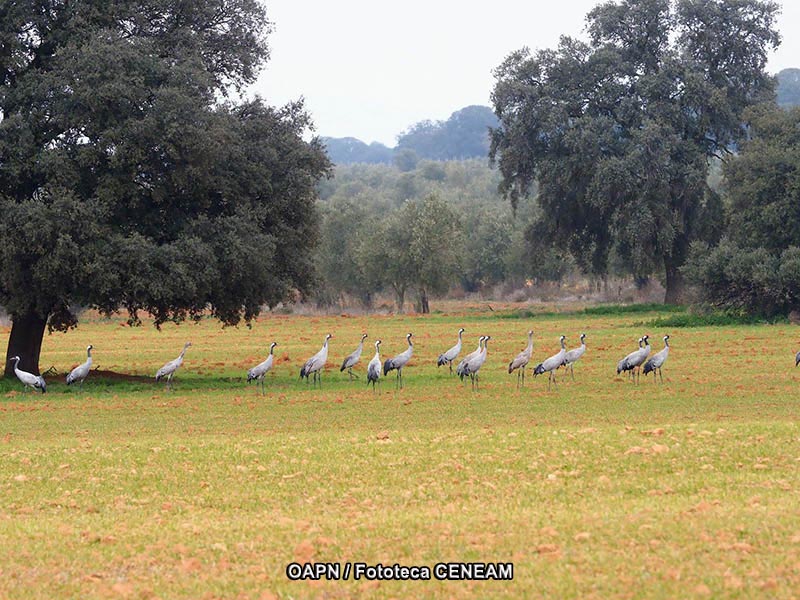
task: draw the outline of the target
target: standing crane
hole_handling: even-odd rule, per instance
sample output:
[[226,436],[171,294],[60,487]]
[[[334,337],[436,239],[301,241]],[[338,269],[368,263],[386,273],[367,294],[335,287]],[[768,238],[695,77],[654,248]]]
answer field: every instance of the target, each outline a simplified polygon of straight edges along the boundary
[[517,388],[520,388],[520,377],[524,388],[524,383],[525,369],[530,360],[533,347],[533,330],[528,330],[528,346],[521,352],[509,363],[508,372],[510,375],[514,370],[518,370]]
[[479,355],[483,348],[483,344],[486,336],[480,336],[479,340],[479,344],[478,348],[463,358],[457,366],[456,373],[463,382],[464,377],[468,374],[468,366],[471,360],[472,360]]
[[619,374],[628,370],[630,378],[630,370],[631,372],[633,367],[629,366],[629,361],[641,350],[642,346],[643,338],[640,337],[638,341],[638,350],[632,352],[619,361],[617,367],[617,374]]
[[87,360],[83,363],[75,368],[67,375],[66,380],[67,385],[77,382],[79,383],[79,388],[82,389],[82,385],[89,373],[92,363],[92,357],[91,352],[94,346],[90,345],[87,348]]
[[352,369],[360,360],[363,349],[364,340],[368,337],[367,333],[364,333],[361,338],[360,342],[354,352],[346,357],[341,365],[340,372],[342,372],[347,368],[351,380],[358,377],[352,373]]
[[378,339],[375,343],[376,352],[374,356],[368,364],[367,371],[367,384],[368,386],[371,382],[373,386],[373,391],[375,391],[375,385],[379,380],[381,373],[381,367],[380,346],[382,341]]
[[171,390],[171,382],[174,375],[178,368],[181,366],[187,349],[192,345],[188,340],[184,345],[184,346],[179,356],[175,359],[167,363],[158,370],[155,376],[155,381],[158,382],[161,378],[166,377],[166,388]]
[[453,371],[452,367],[452,363],[457,357],[461,351],[462,347],[462,334],[465,332],[465,328],[460,328],[458,332],[458,340],[456,344],[438,357],[437,364],[437,368],[447,363],[449,366],[451,376]]
[[256,381],[256,386],[260,385],[262,394],[265,394],[264,385],[264,380],[267,373],[272,368],[274,360],[274,347],[278,345],[277,342],[271,342],[270,349],[268,357],[260,364],[248,370],[247,377],[247,384],[254,380]]
[[618,363],[617,370],[618,374],[622,372],[629,371],[634,383],[637,383],[637,373],[642,365],[650,354],[649,336],[645,334],[639,341],[640,345],[639,349],[629,354]]
[[656,380],[655,376],[657,370],[661,381],[663,384],[663,379],[662,368],[668,357],[669,353],[669,342],[670,336],[666,334],[663,338],[665,346],[663,349],[651,357],[645,364],[643,370],[646,377],[651,370],[654,374],[654,384]]
[[546,372],[548,373],[548,391],[550,388],[551,379],[557,388],[557,381],[555,375],[556,370],[563,364],[565,354],[566,354],[565,336],[561,334],[560,338],[561,350],[556,354],[550,357],[535,367],[533,373],[535,377]]
[[23,392],[29,387],[34,390],[40,390],[42,394],[46,393],[46,383],[42,376],[33,374],[19,369],[18,367],[20,360],[20,356],[16,356],[9,359],[9,362],[14,362],[14,370],[17,377],[24,385]]
[[486,336],[483,341],[483,350],[465,366],[465,370],[470,377],[473,390],[479,389],[478,372],[485,362],[487,357],[488,346],[488,342],[491,338],[491,336]]
[[332,336],[329,332],[326,336],[322,347],[315,355],[308,359],[300,371],[300,378],[306,378],[307,382],[310,374],[313,374],[313,384],[319,383],[321,389],[321,374],[327,361],[328,351],[328,340],[332,338]]
[[406,337],[408,343],[408,347],[405,351],[398,355],[385,361],[383,371],[385,376],[392,370],[397,370],[397,376],[396,387],[403,388],[402,375],[402,369],[412,357],[413,353],[412,333],[408,333]]
[[581,332],[580,338],[581,344],[579,347],[566,352],[562,366],[565,366],[565,378],[566,376],[566,370],[569,369],[573,382],[574,380],[574,363],[578,361],[582,357],[586,350],[586,346],[585,342],[586,334]]

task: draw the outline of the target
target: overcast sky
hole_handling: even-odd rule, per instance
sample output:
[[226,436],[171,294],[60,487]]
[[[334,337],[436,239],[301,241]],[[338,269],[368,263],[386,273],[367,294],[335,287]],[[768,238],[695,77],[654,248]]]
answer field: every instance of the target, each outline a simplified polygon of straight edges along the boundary
[[[378,0],[346,0],[311,2],[292,0],[265,0],[269,17],[275,28],[269,39],[271,58],[253,89],[274,106],[304,96],[315,121],[318,135],[336,137],[352,136],[368,143],[375,141],[394,147],[398,133],[422,119],[447,119],[452,112],[471,104],[490,105],[489,97],[493,84],[492,70],[512,51],[527,46],[534,49],[555,47],[560,35],[582,36],[585,15],[598,0],[523,1],[515,0],[495,0],[479,4],[480,11],[459,0],[407,0],[389,3]],[[773,73],[787,67],[800,67],[800,42],[795,29],[800,20],[800,1],[786,0],[778,23],[784,42],[771,58],[768,68]]]

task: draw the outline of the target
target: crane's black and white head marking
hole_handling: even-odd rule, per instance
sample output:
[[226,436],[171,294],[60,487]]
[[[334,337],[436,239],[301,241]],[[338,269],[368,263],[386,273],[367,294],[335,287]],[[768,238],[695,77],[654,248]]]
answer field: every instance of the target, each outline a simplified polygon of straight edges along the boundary
[[368,334],[366,333],[365,332],[362,336],[362,341],[368,337]]
[[271,349],[278,345],[277,342],[272,342],[270,346],[270,350]]
[[463,334],[465,331],[464,327],[459,329],[459,334]]
[[87,350],[88,351],[92,350],[93,349],[93,345],[89,344],[91,345],[88,345]]
[[375,345],[377,350],[383,341],[379,339],[380,340],[376,340]]
[[586,334],[585,333],[581,333],[580,337],[581,341],[584,341],[586,337]]

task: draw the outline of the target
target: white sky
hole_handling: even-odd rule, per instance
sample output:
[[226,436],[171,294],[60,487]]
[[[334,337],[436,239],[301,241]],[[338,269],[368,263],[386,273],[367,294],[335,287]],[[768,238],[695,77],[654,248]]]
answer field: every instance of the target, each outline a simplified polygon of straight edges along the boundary
[[[564,0],[556,1],[494,0],[472,8],[471,3],[452,0],[405,0],[391,3],[380,0],[342,0],[332,1],[264,0],[275,31],[268,39],[272,56],[252,90],[274,106],[304,96],[319,135],[335,137],[353,136],[367,143],[379,141],[393,148],[398,133],[422,119],[440,120],[448,118],[452,112],[471,104],[490,105],[489,96],[494,82],[492,71],[511,52],[524,46],[534,49],[555,47],[560,35],[581,36],[586,14],[599,0]],[[800,1],[784,0],[778,26],[784,41],[771,58],[768,70],[774,73],[786,67],[800,67],[800,41],[795,31],[800,19]]]

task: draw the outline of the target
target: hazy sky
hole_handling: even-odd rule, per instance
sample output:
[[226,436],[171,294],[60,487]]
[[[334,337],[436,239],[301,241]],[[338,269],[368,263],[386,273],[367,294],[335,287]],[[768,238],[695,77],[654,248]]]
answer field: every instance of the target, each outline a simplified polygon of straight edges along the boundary
[[[377,141],[394,147],[398,133],[422,119],[443,120],[456,110],[472,104],[490,105],[489,97],[493,84],[492,70],[512,51],[528,45],[532,49],[555,47],[561,34],[581,36],[585,16],[598,0],[523,1],[499,0],[479,4],[480,11],[459,0],[407,0],[389,3],[378,0],[346,0],[311,2],[292,0],[265,0],[269,17],[275,28],[269,39],[271,58],[253,90],[274,106],[304,96],[315,121],[318,135],[337,137],[353,136],[367,142]],[[800,41],[791,28],[800,22],[800,1],[786,0],[778,24],[784,41],[771,58],[768,68],[773,73],[787,67],[800,67]]]

